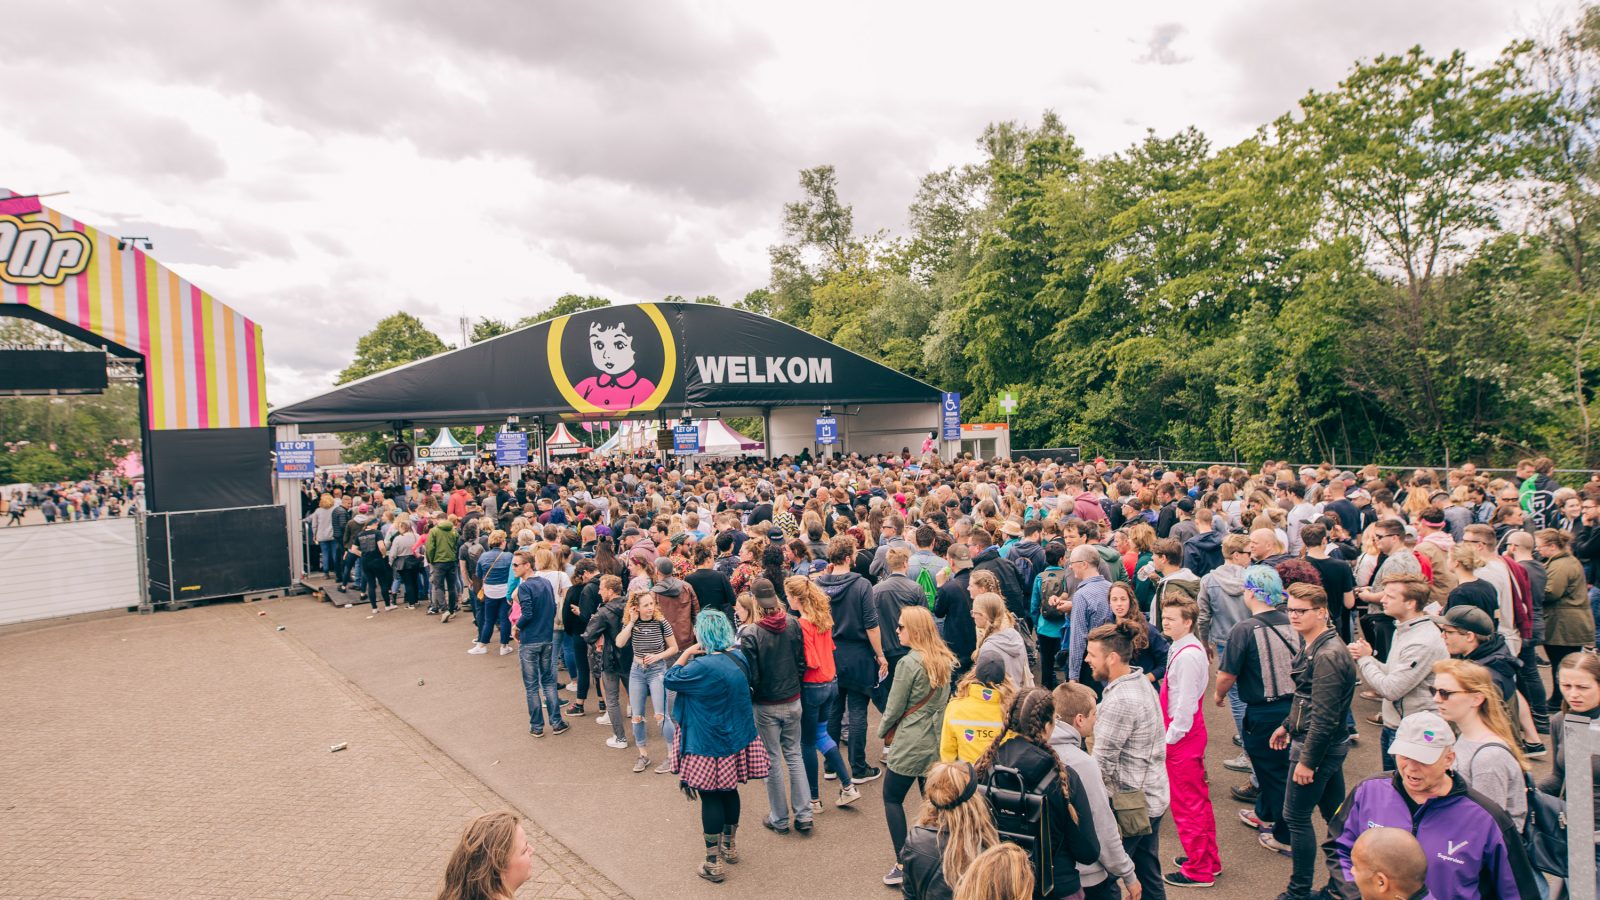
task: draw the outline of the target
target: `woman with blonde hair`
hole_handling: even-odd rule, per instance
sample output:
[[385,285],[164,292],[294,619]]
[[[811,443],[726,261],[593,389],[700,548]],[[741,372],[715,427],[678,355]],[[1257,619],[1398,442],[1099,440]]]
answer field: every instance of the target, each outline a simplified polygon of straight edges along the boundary
[[889,886],[901,884],[902,874],[898,860],[906,838],[904,799],[913,783],[921,784],[929,768],[938,760],[940,727],[950,696],[951,677],[957,661],[938,632],[932,615],[925,606],[913,606],[902,609],[896,635],[907,651],[898,662],[877,733],[885,742],[884,762],[888,770],[883,790],[883,802],[896,862],[883,880]]
[[1002,841],[990,847],[973,860],[966,871],[959,876],[953,896],[954,900],[1021,900],[1035,895],[1035,879],[1027,852],[1018,845]]
[[1525,775],[1531,768],[1516,739],[1501,693],[1488,669],[1476,663],[1459,659],[1448,659],[1435,662],[1433,696],[1441,717],[1453,724],[1460,733],[1455,745],[1456,769],[1470,788],[1495,801],[1511,818],[1520,833],[1528,811]]
[[[1005,605],[1003,597],[999,593],[987,592],[978,595],[973,599],[972,616],[977,634],[977,648],[972,659],[976,665],[991,656],[1000,659],[1010,680],[1020,688],[1033,686],[1033,680],[1022,635],[1016,627],[1015,620]],[[973,582],[979,581],[975,574]]]
[[907,837],[899,860],[904,874],[902,893],[909,900],[948,900],[952,895],[951,877],[957,880],[981,853],[1000,842],[991,813],[982,797],[978,796],[974,768],[967,762],[939,762],[932,767],[927,777],[923,805],[918,823]]
[[845,764],[837,743],[827,731],[827,722],[834,705],[840,701],[836,665],[834,660],[833,620],[829,596],[804,576],[789,576],[782,584],[789,608],[800,619],[806,668],[802,674],[802,755],[812,798],[811,804],[813,816],[822,810],[818,781],[817,753],[822,753],[829,768],[840,779],[841,789],[836,806],[844,807],[860,797],[859,790],[852,784],[849,766]]
[[1447,595],[1445,610],[1464,605],[1476,606],[1489,615],[1492,621],[1498,619],[1499,609],[1498,595],[1494,585],[1476,574],[1488,563],[1473,544],[1457,543],[1449,551],[1450,571],[1456,576],[1456,584]]
[[312,539],[317,542],[320,553],[321,570],[326,574],[337,576],[335,565],[338,560],[337,554],[339,537],[334,534],[332,522],[332,513],[335,503],[331,494],[323,493],[319,500],[318,508],[305,516],[302,521],[312,524]]
[[437,900],[512,900],[516,892],[530,878],[534,852],[518,819],[513,813],[502,811],[479,815],[466,826],[447,864],[443,886],[437,895]]

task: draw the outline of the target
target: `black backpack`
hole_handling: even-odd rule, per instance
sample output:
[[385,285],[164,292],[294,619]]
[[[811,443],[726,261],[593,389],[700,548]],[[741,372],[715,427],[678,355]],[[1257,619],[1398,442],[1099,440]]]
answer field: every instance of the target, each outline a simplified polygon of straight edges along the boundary
[[1027,852],[1035,870],[1036,896],[1056,896],[1053,865],[1055,840],[1052,831],[1058,825],[1050,821],[1046,792],[1058,781],[1057,769],[1052,765],[1039,785],[1030,788],[1019,769],[995,763],[981,777],[978,788],[987,800],[993,813],[997,831],[1001,840],[1017,844]]

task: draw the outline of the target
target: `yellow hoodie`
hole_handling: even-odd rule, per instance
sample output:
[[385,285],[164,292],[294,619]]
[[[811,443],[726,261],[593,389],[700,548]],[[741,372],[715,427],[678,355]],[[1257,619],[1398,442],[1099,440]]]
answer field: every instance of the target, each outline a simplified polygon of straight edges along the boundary
[[962,761],[974,764],[1000,733],[1004,725],[1000,690],[980,684],[972,684],[967,687],[967,695],[951,700],[946,709],[942,730],[940,758],[944,761]]

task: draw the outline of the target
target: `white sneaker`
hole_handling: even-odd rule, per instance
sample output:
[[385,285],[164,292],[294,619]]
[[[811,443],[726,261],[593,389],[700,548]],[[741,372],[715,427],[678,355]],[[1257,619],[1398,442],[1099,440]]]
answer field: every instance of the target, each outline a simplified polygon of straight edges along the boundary
[[476,645],[466,652],[475,655],[483,655],[488,653],[488,648],[484,645]]
[[821,801],[814,799],[809,802],[810,809],[814,816],[819,815],[824,811],[824,807]]
[[859,799],[861,795],[858,789],[853,784],[841,789],[836,805],[840,807],[846,806]]
[[613,735],[605,741],[606,746],[615,749],[627,749],[629,745],[626,741],[620,740]]
[[501,657],[515,652],[514,648],[508,645],[500,647],[499,654]]
[[595,724],[604,726],[611,724],[609,716],[609,713],[603,713],[594,720]]
[[566,684],[563,689],[568,692],[577,692],[577,685],[575,681]]

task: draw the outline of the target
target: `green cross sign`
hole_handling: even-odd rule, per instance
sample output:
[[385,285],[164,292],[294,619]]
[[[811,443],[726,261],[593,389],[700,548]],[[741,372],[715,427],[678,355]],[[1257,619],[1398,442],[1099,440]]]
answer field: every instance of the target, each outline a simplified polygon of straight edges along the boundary
[[1018,401],[1014,393],[1010,391],[1007,391],[1002,394],[999,404],[1008,416],[1014,413],[1018,406]]

